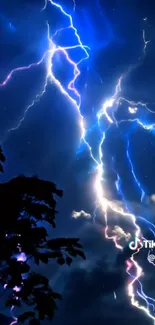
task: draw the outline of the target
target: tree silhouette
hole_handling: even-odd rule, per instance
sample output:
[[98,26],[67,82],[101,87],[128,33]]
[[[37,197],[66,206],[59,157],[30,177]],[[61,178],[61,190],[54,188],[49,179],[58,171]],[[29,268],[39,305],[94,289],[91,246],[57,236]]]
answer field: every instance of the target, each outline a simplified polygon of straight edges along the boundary
[[[66,238],[52,239],[48,237],[47,229],[46,225],[50,225],[55,229],[56,203],[55,196],[62,197],[63,193],[62,190],[57,189],[55,184],[51,182],[42,180],[35,177],[26,177],[21,175],[5,183],[0,183],[0,203],[1,215],[0,238],[0,282],[9,293],[9,296],[6,302],[6,306],[15,307],[21,307],[25,305],[30,306],[30,311],[21,314],[18,318],[18,322],[22,323],[28,319],[30,325],[39,325],[41,320],[48,319],[52,320],[57,308],[56,299],[63,299],[60,294],[53,291],[49,284],[49,279],[38,273],[34,272],[28,260],[32,259],[38,266],[40,262],[47,264],[51,259],[55,259],[59,265],[67,264],[71,265],[73,257],[79,256],[85,259],[85,256],[78,238]],[[3,172],[3,165],[5,158],[0,147],[0,171]]]

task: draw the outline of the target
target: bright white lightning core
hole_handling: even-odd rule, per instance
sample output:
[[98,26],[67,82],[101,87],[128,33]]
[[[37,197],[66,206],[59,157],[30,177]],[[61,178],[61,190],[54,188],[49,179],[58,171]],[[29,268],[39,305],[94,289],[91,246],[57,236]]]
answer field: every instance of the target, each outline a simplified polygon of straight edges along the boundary
[[[50,32],[50,26],[47,22],[48,39],[49,47],[39,62],[30,64],[29,66],[17,68],[11,71],[4,81],[0,85],[0,87],[3,87],[10,81],[13,74],[22,71],[30,69],[35,66],[38,66],[45,61],[46,67],[46,76],[44,85],[42,90],[25,110],[22,118],[16,126],[8,130],[9,132],[18,129],[24,120],[28,111],[45,93],[48,82],[53,82],[58,88],[61,94],[75,106],[79,114],[79,124],[81,132],[81,143],[83,140],[89,150],[90,155],[95,165],[96,169],[94,188],[96,195],[94,202],[97,198],[97,205],[103,212],[106,224],[105,235],[107,239],[112,239],[118,249],[123,250],[123,245],[119,240],[123,238],[130,237],[130,233],[127,233],[116,225],[111,236],[108,235],[108,212],[111,211],[123,218],[129,219],[133,225],[134,233],[140,240],[142,237],[141,230],[136,222],[136,216],[116,204],[114,205],[106,196],[106,190],[104,187],[104,157],[102,149],[106,134],[106,131],[103,132],[98,148],[98,160],[94,157],[91,146],[86,138],[85,122],[81,112],[81,96],[76,87],[76,82],[81,72],[80,69],[80,65],[82,61],[89,59],[89,47],[83,44],[77,30],[74,26],[72,16],[65,11],[61,5],[51,0],[46,0],[43,10],[47,9],[48,4],[53,6],[65,16],[68,21],[68,26],[64,28],[63,27],[58,30],[51,37]],[[147,124],[137,118],[135,119],[122,120],[117,123],[114,117],[114,112],[119,106],[123,102],[129,105],[128,110],[130,114],[136,114],[140,108],[144,108],[153,114],[154,112],[150,110],[146,104],[141,102],[135,103],[125,98],[121,97],[121,85],[127,74],[121,76],[119,79],[113,96],[104,102],[101,109],[97,112],[98,125],[100,129],[100,123],[102,118],[106,119],[110,127],[113,124],[123,123],[127,121],[131,123],[137,122],[140,126],[146,130],[150,130],[154,129],[154,124]],[[140,278],[143,272],[141,268],[136,261],[136,251],[127,262],[127,268],[126,270],[129,275],[130,279],[128,286],[128,294],[131,299],[131,303],[136,307],[145,311],[145,313],[149,315],[149,317],[155,320],[155,318],[150,308],[149,300],[151,299],[153,305],[155,306],[155,300],[146,296],[140,282]],[[74,70],[74,78],[69,82],[66,89],[55,76],[53,72],[53,58],[58,52],[63,54],[66,60]],[[76,45],[70,46],[60,46],[55,44],[53,39],[65,29],[73,29],[76,40]],[[71,59],[69,53],[79,47],[83,53],[83,57],[80,61],[76,62]],[[141,306],[135,297],[137,297],[137,292],[135,296],[135,284],[139,283],[140,287],[138,297],[144,300],[145,306]],[[146,41],[145,35],[145,31],[143,31],[143,38],[144,44],[143,51],[143,55],[146,55],[147,46],[150,41]],[[84,216],[88,217],[91,216],[83,211],[78,212],[74,211],[74,217]],[[130,162],[133,177],[137,183],[137,179],[134,172],[134,168],[131,161]],[[131,269],[134,269],[134,276],[131,276]],[[73,1],[74,6],[73,10],[75,11],[76,5],[75,1]],[[114,294],[115,300],[116,298],[116,294]],[[129,154],[128,157],[130,159]]]
[[138,107],[131,108],[133,107],[129,107],[129,109],[128,107],[129,113],[134,114],[136,113],[138,109],[136,108]]

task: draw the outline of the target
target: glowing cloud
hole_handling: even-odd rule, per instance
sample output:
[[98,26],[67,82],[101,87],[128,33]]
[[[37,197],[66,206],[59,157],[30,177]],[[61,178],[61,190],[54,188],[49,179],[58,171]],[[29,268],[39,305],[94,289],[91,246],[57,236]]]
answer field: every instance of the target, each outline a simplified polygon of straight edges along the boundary
[[121,227],[117,226],[115,226],[113,231],[112,231],[114,235],[116,235],[118,240],[124,239],[125,241],[129,241],[130,237],[131,239],[131,234],[130,233],[126,233]]
[[76,218],[74,219],[80,218],[84,218],[88,219],[92,218],[91,214],[87,213],[83,210],[82,210],[78,212],[77,211],[73,211],[72,214],[72,218]]

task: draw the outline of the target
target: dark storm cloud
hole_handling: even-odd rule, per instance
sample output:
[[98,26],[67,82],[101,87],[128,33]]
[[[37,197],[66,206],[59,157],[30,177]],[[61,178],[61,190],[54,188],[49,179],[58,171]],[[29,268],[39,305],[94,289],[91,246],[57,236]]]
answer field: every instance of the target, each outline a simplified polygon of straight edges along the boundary
[[[111,325],[118,323],[119,324],[131,324],[131,322],[135,321],[141,324],[151,324],[142,314],[130,306],[130,302],[126,295],[125,285],[127,278],[124,272],[124,259],[121,263],[121,267],[115,265],[115,253],[110,249],[111,244],[106,242],[105,241],[102,236],[102,232],[100,232],[98,226],[97,228],[89,224],[89,226],[84,227],[81,238],[82,242],[83,242],[87,258],[86,262],[77,264],[76,268],[65,274],[64,279],[65,283],[64,284],[63,297],[64,299],[59,306],[59,309],[53,323],[55,325],[87,325],[102,324],[102,325],[107,323]],[[114,300],[114,290],[117,298]]]
[[[100,227],[85,223],[87,224],[80,229],[82,243],[83,243],[87,259],[85,262],[78,261],[74,262],[72,268],[56,268],[54,275],[53,264],[49,265],[48,269],[45,273],[51,280],[51,285],[53,289],[62,293],[63,299],[58,306],[58,310],[52,324],[55,325],[92,325],[97,324],[101,325],[106,324],[115,325],[113,324],[130,325],[132,321],[142,325],[149,325],[152,323],[147,319],[137,310],[130,306],[130,302],[128,297],[126,297],[126,292],[125,285],[127,278],[123,271],[122,264],[121,267],[114,265],[116,257],[114,250],[111,247],[111,243],[104,240]],[[44,274],[44,270],[41,265],[42,272]],[[116,300],[114,297],[114,290],[116,295]],[[45,321],[44,324],[51,324]],[[50,276],[52,272],[54,276]]]

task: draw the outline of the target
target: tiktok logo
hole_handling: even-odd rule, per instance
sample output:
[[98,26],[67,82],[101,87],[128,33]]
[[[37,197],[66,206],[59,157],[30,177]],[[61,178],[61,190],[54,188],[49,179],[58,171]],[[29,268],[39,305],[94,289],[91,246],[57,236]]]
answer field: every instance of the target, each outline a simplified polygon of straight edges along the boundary
[[137,250],[138,246],[138,241],[140,244],[140,246],[149,249],[147,248],[151,249],[154,249],[155,247],[155,242],[153,240],[149,240],[143,239],[143,241],[140,240],[135,236],[134,240],[130,242],[129,243],[129,248],[132,250]]
[[137,250],[138,246],[139,239],[135,236],[134,240],[129,243],[129,248],[132,250]]

